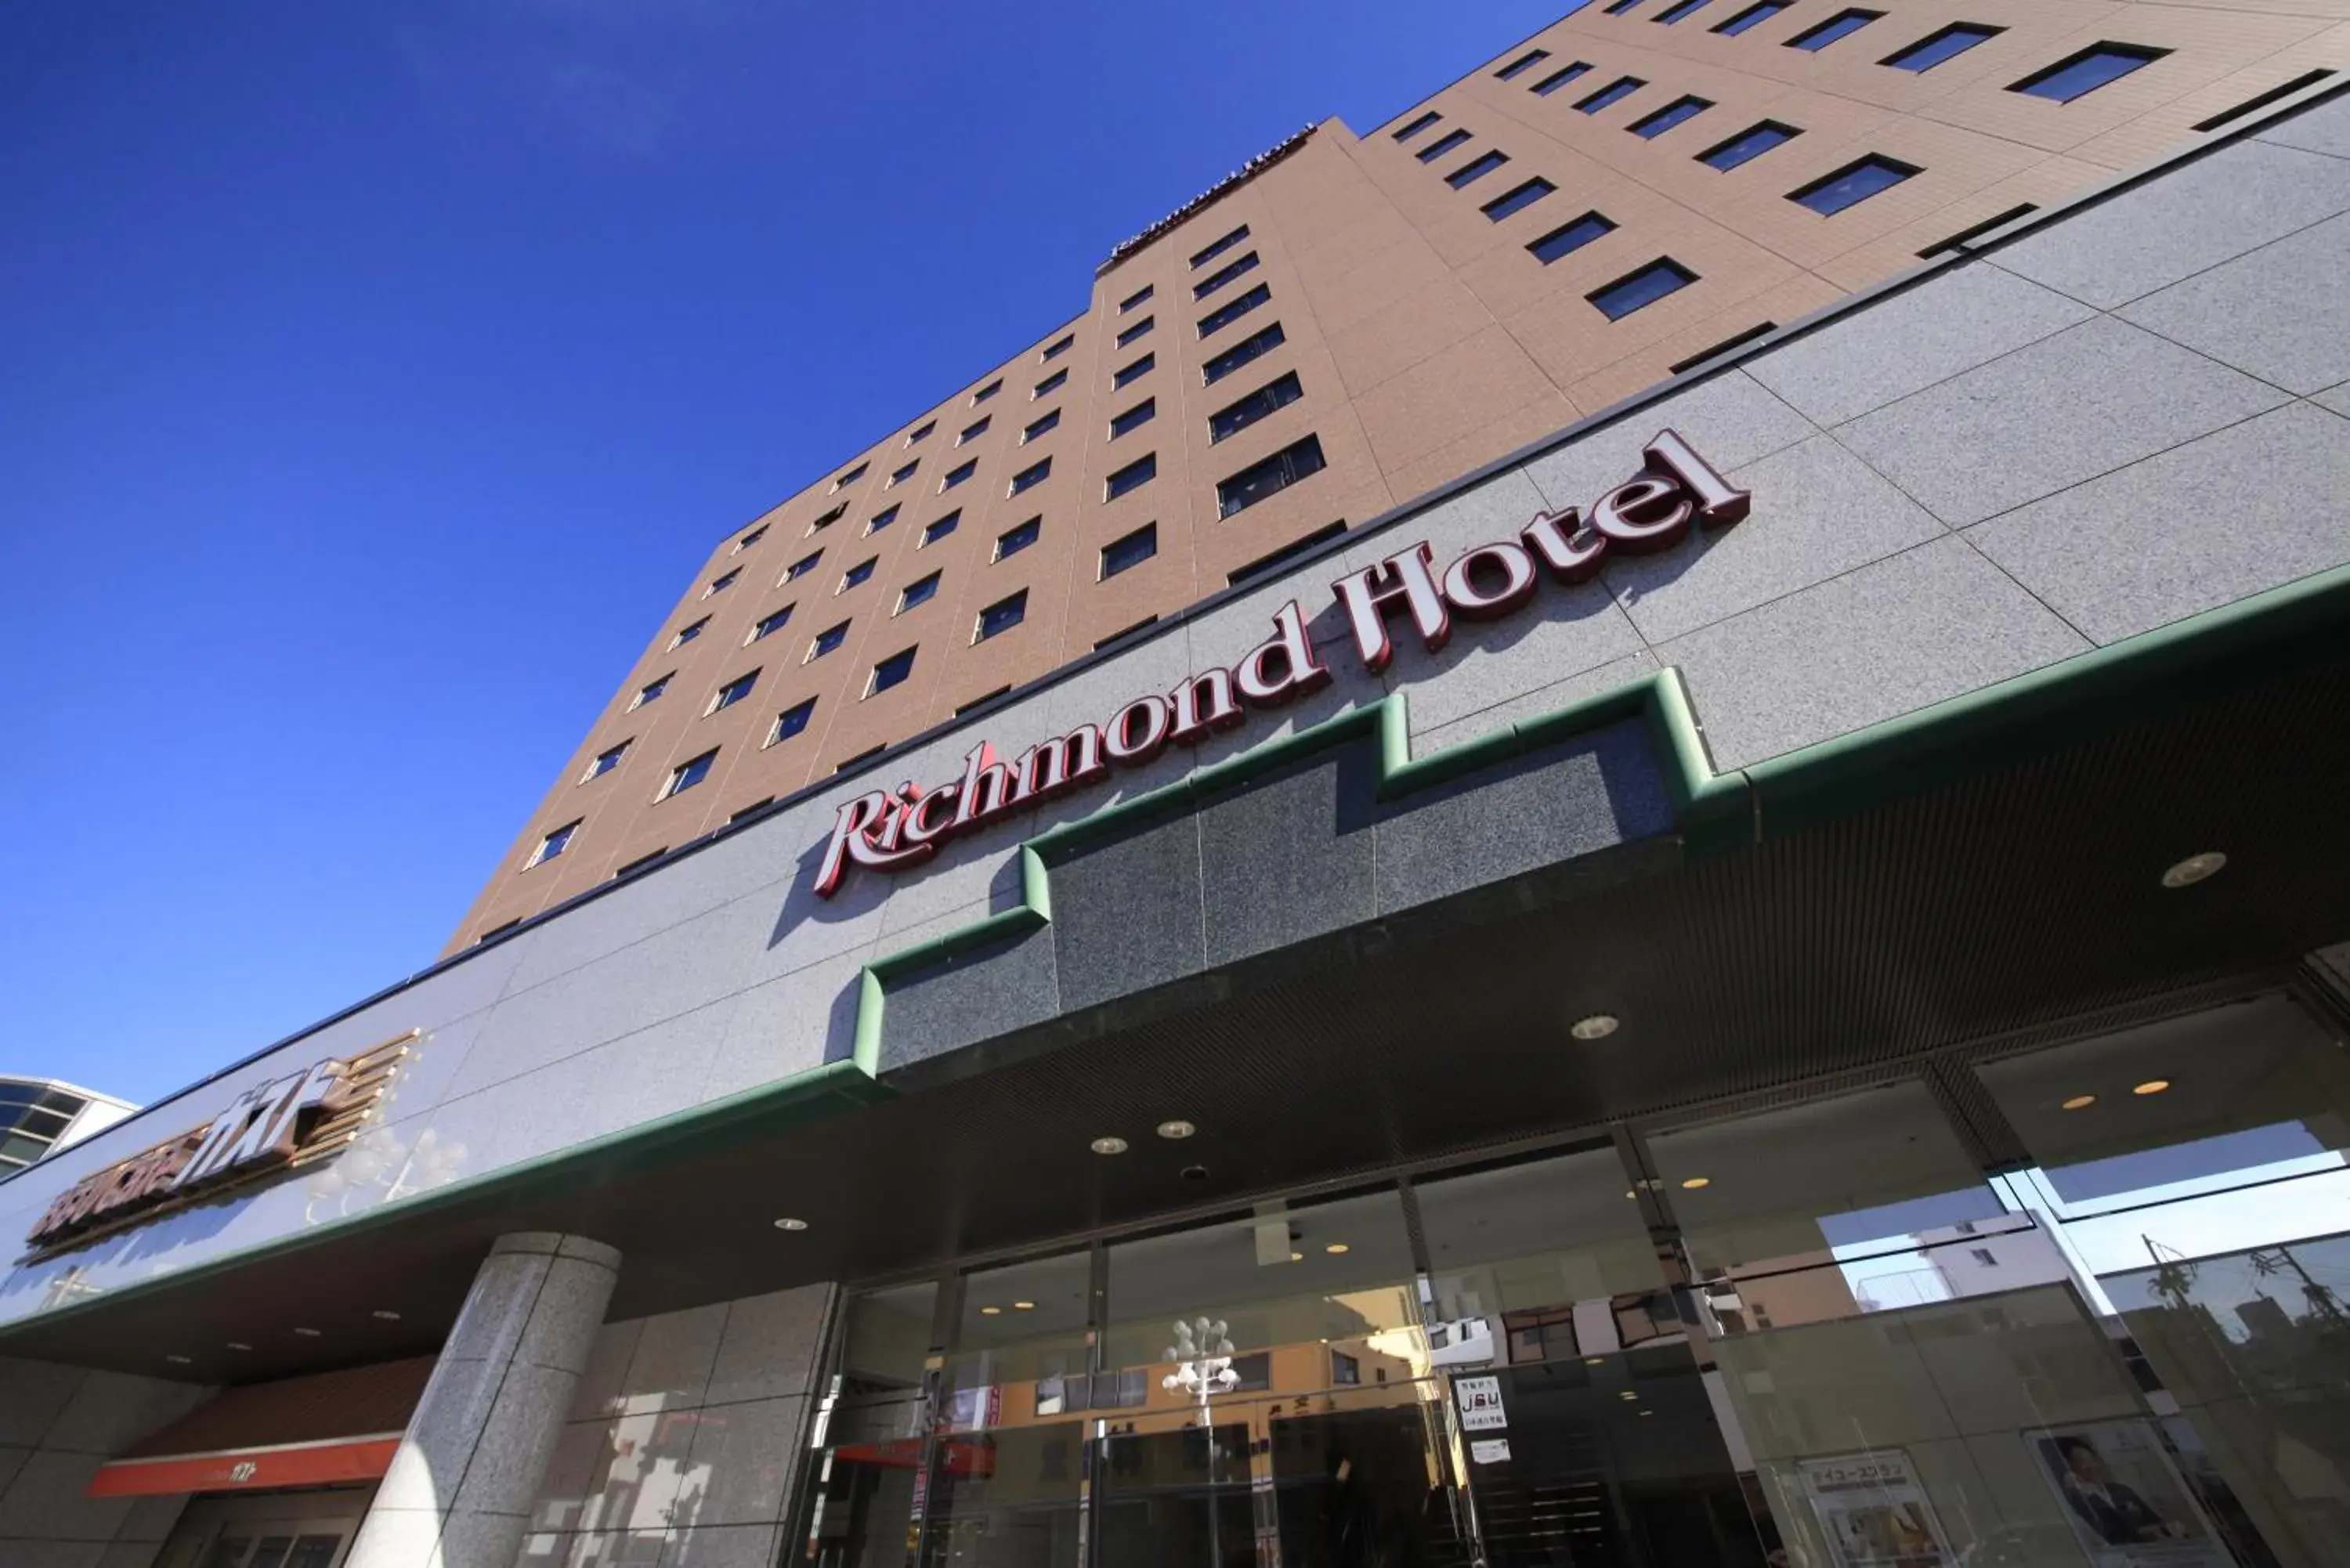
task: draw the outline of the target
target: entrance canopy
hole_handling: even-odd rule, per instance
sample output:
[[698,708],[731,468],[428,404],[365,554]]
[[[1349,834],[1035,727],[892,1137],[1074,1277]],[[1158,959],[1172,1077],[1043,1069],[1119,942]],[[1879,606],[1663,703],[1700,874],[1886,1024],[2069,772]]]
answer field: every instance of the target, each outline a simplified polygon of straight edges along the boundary
[[100,1468],[87,1490],[94,1498],[292,1488],[378,1479],[386,1473],[435,1361],[431,1355],[227,1388],[210,1402],[159,1430]]

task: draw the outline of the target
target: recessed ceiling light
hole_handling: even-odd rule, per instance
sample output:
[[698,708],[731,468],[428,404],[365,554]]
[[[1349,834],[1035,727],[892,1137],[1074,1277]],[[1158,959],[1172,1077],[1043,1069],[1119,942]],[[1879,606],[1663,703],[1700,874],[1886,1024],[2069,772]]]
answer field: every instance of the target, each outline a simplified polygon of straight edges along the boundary
[[2166,1091],[2171,1086],[2170,1080],[2157,1078],[2143,1082],[2134,1086],[2132,1094],[2142,1096],[2156,1095]]
[[1694,1176],[1682,1180],[1679,1184],[1682,1189],[1688,1190],[1699,1190],[1711,1185],[1711,1179],[1703,1176]]
[[192,1358],[184,1355],[177,1354],[166,1354],[165,1360],[170,1364],[185,1366],[191,1364]]
[[1586,1016],[1575,1022],[1570,1027],[1570,1033],[1578,1041],[1590,1042],[1603,1039],[1616,1033],[1620,1025],[1620,1021],[1615,1014],[1601,1012]]
[[1648,1408],[1641,1408],[1636,1413],[1639,1416],[1646,1417],[1652,1415],[1653,1411]]
[[1155,1129],[1160,1137],[1172,1140],[1187,1139],[1197,1132],[1196,1125],[1188,1120],[1177,1118],[1162,1122]]
[[2085,1108],[2095,1104],[2098,1097],[2094,1094],[2080,1094],[2064,1100],[2061,1104],[2062,1110],[2072,1111]]
[[1013,1304],[1015,1311],[1033,1311],[1035,1303],[1030,1301],[1015,1301]]
[[292,1331],[296,1335],[305,1337],[319,1337],[322,1332],[313,1327],[296,1326]]
[[249,1351],[253,1348],[249,1343],[231,1341],[226,1343],[226,1348],[235,1351],[244,1352]]
[[1292,1251],[1289,1255],[1289,1261],[1294,1262],[1304,1261],[1305,1255],[1299,1251]]
[[984,1305],[980,1308],[981,1314],[989,1316],[1001,1315],[1002,1307],[994,1305]]
[[1110,1156],[1125,1153],[1128,1147],[1128,1141],[1119,1137],[1108,1136],[1095,1138],[1089,1146],[1092,1151],[1099,1155]]
[[1342,1241],[1328,1243],[1325,1249],[1326,1252],[1334,1255],[1345,1254],[1350,1251],[1350,1245]]
[[809,1222],[801,1218],[788,1216],[778,1218],[773,1221],[775,1228],[786,1232],[801,1232],[809,1229]]
[[402,1315],[400,1312],[390,1309],[376,1309],[370,1314],[375,1319],[390,1322],[399,1321]]
[[1586,1366],[1599,1366],[1604,1364],[1604,1357],[1593,1356],[1586,1358]]
[[1636,1400],[1638,1397],[1636,1391],[1626,1390],[1620,1393],[1619,1397],[1622,1400],[1628,1401]]
[[2228,857],[2222,852],[2208,851],[2193,855],[2171,866],[2163,872],[2160,881],[2163,888],[2174,889],[2189,887],[2209,878],[2223,868],[2228,864]]

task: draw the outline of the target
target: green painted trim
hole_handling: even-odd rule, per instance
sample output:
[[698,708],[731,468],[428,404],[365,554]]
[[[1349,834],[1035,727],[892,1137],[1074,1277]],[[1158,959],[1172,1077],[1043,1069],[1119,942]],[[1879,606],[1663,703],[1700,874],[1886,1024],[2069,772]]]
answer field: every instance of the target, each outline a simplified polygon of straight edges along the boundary
[[2147,719],[2218,695],[2308,659],[2342,653],[2350,616],[2350,565],[2331,569],[1851,732],[1744,768],[1754,793],[1757,840],[1781,836]]
[[1745,825],[1743,776],[1714,774],[1708,762],[1678,671],[1667,670],[1423,757],[1411,756],[1407,697],[1400,691],[1247,750],[1084,817],[1043,831],[1022,844],[1023,902],[876,961],[862,971],[855,1059],[877,1074],[889,983],[915,972],[938,967],[976,949],[1028,934],[1051,923],[1049,872],[1052,862],[1113,837],[1201,806],[1211,796],[1243,785],[1290,763],[1368,733],[1377,742],[1376,799],[1390,802],[1491,767],[1522,754],[1616,722],[1645,718],[1666,776],[1678,829],[1687,831],[1720,816]]
[[705,1152],[754,1137],[762,1137],[896,1096],[858,1062],[834,1062],[465,1179],[384,1202],[357,1213],[313,1225],[172,1272],[130,1282],[76,1302],[0,1325],[0,1343],[162,1292],[182,1289],[251,1265],[390,1227],[569,1194],[659,1166],[679,1152]]

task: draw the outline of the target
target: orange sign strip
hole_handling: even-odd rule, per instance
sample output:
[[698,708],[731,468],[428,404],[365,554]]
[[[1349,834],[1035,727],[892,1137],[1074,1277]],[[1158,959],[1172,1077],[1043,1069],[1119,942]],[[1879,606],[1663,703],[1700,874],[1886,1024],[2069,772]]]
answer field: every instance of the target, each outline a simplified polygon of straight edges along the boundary
[[380,1478],[386,1473],[401,1439],[392,1435],[186,1456],[117,1460],[102,1465],[88,1487],[86,1495],[93,1499],[293,1487]]

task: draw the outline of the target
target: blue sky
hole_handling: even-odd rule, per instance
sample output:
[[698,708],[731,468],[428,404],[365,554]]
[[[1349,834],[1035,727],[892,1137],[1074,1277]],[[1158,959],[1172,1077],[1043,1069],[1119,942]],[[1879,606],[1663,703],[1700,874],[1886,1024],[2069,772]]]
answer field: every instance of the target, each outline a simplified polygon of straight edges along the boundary
[[57,1075],[148,1101],[430,963],[481,882],[713,540],[1086,303],[1090,270],[1108,248],[1301,125],[1335,114],[1363,131],[1573,7],[1572,0],[1496,0],[1458,8],[1383,0],[1194,0],[1191,5],[824,5],[751,0],[473,0],[348,5],[13,0],[0,29],[0,628],[16,669],[0,819],[12,910],[0,948],[1,1070]]

